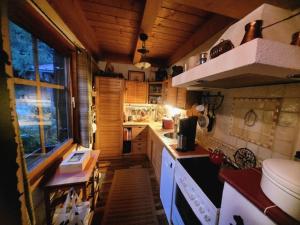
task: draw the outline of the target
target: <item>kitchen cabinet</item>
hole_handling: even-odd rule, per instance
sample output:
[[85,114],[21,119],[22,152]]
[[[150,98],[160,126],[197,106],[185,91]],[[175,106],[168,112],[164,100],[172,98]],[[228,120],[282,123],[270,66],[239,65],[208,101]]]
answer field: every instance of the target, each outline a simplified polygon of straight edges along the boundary
[[161,101],[162,93],[162,82],[149,82],[149,86],[148,91],[149,89],[148,96],[148,103],[151,104],[155,104],[159,103],[160,99]]
[[146,154],[147,150],[147,138],[148,130],[147,126],[133,126],[132,129],[132,146],[131,150],[132,154]]
[[161,174],[160,185],[160,197],[166,216],[168,220],[169,224],[171,224],[171,209],[172,205],[173,187],[174,178],[175,166],[175,160],[171,155],[165,147],[162,152]]
[[180,88],[172,87],[172,80],[170,77],[168,80],[164,81],[163,88],[163,94],[164,104],[172,105],[172,106],[185,109],[186,107],[186,100],[187,94],[186,88]]
[[148,95],[148,85],[146,82],[130,81],[125,81],[125,103],[137,103],[142,104],[147,103]]
[[161,171],[162,153],[164,146],[163,142],[159,139],[153,131],[149,134],[148,143],[150,148],[148,152],[147,150],[147,155],[152,164],[153,167],[155,172],[156,178],[158,183],[160,183]]
[[123,140],[122,135],[123,137],[123,99],[124,81],[120,79],[104,77],[96,77],[95,81],[96,95],[96,122],[97,128],[96,132],[95,149],[100,150],[100,156],[117,156],[121,155],[121,152]]
[[222,199],[222,203],[220,212],[219,225],[237,224],[250,225],[257,224],[270,225],[274,225],[276,224],[265,215],[248,200],[241,194],[230,185],[226,182],[225,182]]
[[186,102],[187,92],[186,88],[177,88],[177,94],[176,105],[178,108],[182,108],[185,109],[186,107]]
[[164,104],[173,105],[171,106],[176,106],[177,94],[177,88],[173,87],[172,88],[172,83],[171,79],[167,79],[169,80],[165,80],[163,84],[164,102]]

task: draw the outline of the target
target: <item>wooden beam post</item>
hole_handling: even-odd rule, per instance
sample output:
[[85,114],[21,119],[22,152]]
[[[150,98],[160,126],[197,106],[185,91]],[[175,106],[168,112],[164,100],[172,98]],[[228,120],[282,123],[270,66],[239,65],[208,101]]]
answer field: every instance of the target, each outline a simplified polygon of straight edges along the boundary
[[219,15],[215,15],[209,19],[205,24],[201,25],[199,29],[179,48],[177,50],[173,55],[169,58],[168,63],[169,66],[176,62],[193,50],[198,47],[207,40],[215,34],[233,22],[234,20],[230,18]]
[[274,5],[285,8],[296,9],[294,8],[300,7],[300,1],[290,0],[250,0],[252,1],[244,0],[224,0],[220,1],[210,0],[172,0],[175,2],[192,7],[211,12],[229,17],[237,19],[241,19],[242,18],[252,11],[257,8],[264,3],[268,3]]
[[48,16],[55,18],[55,13],[59,15],[63,21],[70,29],[89,52],[96,58],[100,57],[101,50],[96,37],[95,33],[88,22],[86,18],[78,0],[66,0],[62,1],[58,0],[53,0],[49,1],[49,3],[45,0],[34,0],[34,2],[40,6],[44,6],[44,4],[48,4],[50,3],[51,7],[47,6],[48,11],[52,7],[56,12],[50,12]]
[[140,29],[138,34],[137,41],[135,49],[133,56],[133,63],[138,63],[141,58],[141,54],[136,51],[140,48],[141,48],[142,44],[141,40],[139,38],[139,34],[141,33],[145,33],[149,36],[151,32],[156,18],[158,14],[159,9],[161,8],[162,0],[146,0],[146,2],[142,19]]

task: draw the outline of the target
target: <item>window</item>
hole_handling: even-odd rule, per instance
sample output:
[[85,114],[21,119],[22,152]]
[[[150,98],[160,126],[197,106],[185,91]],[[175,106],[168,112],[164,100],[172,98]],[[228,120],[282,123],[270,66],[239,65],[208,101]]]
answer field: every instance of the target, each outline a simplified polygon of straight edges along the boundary
[[20,131],[20,135],[22,140],[28,169],[32,169],[55,151],[60,146],[71,137],[69,105],[69,94],[67,84],[67,59],[45,43],[32,35],[14,23],[10,21],[9,26],[10,40],[16,102],[16,109]]

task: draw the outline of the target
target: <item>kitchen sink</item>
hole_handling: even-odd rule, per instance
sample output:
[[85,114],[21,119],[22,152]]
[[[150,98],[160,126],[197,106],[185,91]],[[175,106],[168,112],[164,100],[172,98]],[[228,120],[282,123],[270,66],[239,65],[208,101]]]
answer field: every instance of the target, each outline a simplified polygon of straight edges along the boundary
[[168,132],[170,133],[165,133],[164,136],[171,139],[177,139],[177,134],[176,134],[173,132]]

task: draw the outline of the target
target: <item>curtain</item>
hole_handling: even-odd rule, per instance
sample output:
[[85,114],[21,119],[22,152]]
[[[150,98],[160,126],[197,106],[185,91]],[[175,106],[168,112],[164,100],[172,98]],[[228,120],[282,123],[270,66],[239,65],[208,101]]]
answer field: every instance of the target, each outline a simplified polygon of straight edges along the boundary
[[92,98],[91,94],[92,90],[92,66],[91,57],[86,51],[82,49],[78,49],[77,54],[77,68],[78,90],[78,102],[77,104],[79,108],[79,116],[80,138],[80,144],[85,147],[88,148],[92,142],[92,134],[91,127],[92,121],[91,112]]

